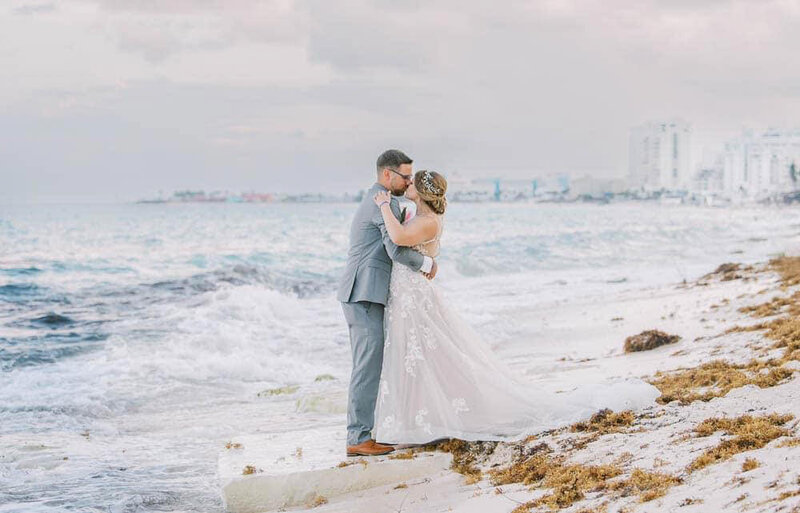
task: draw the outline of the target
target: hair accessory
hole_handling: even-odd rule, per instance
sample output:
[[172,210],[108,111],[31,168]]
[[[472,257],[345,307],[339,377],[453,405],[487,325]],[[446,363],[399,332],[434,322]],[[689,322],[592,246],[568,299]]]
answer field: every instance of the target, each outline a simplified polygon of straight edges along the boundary
[[432,193],[438,195],[442,194],[441,190],[433,185],[432,176],[429,170],[424,170],[422,177],[422,181],[425,185],[428,190]]

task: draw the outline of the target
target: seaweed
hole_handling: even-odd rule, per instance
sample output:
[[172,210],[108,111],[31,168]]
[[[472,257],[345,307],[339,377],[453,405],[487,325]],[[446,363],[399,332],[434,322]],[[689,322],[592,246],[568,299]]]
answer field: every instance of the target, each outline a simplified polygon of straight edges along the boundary
[[734,437],[723,440],[717,445],[707,450],[687,466],[687,471],[692,472],[713,464],[729,459],[736,454],[747,451],[761,448],[774,439],[791,434],[788,430],[782,427],[783,424],[793,419],[793,415],[770,414],[763,416],[756,416],[744,415],[734,418],[710,418],[701,422],[694,430],[698,437],[706,437],[718,431],[722,431]]
[[679,484],[683,481],[678,477],[663,473],[647,471],[639,468],[633,470],[629,478],[615,483],[608,487],[612,490],[618,491],[624,496],[635,494],[639,496],[640,502],[646,502],[665,495],[668,489],[673,486]]
[[243,468],[242,475],[251,475],[257,473],[263,472],[263,470],[262,469],[258,469],[254,466],[250,465],[248,465]]
[[573,464],[571,465],[559,465],[551,467],[544,479],[543,486],[554,489],[554,492],[533,500],[534,505],[545,505],[553,509],[560,509],[569,506],[585,497],[585,492],[592,490],[603,490],[606,486],[606,481],[621,474],[622,470],[614,465],[591,465]]
[[453,458],[450,469],[465,476],[467,484],[474,484],[481,480],[483,476],[481,470],[476,465],[478,458],[487,456],[492,453],[498,444],[495,442],[469,442],[457,439],[451,439],[422,447],[420,450],[427,451],[436,450],[451,453]]
[[293,394],[299,390],[299,386],[295,385],[286,385],[286,386],[270,389],[262,391],[257,394],[258,397],[264,397],[280,395],[289,395]]
[[316,494],[312,497],[305,503],[308,508],[315,508],[328,503],[329,502],[327,498],[321,495]]
[[759,467],[760,463],[756,459],[752,458],[746,458],[742,465],[742,470],[743,472],[747,472],[754,469]]
[[593,415],[588,421],[579,422],[570,426],[570,431],[575,432],[586,432],[590,431],[605,434],[613,433],[623,431],[628,427],[632,425],[635,419],[633,412],[628,410],[618,413],[616,413],[609,409],[602,409]]
[[[754,359],[745,364],[735,364],[720,360],[714,360],[696,367],[667,372],[657,371],[653,378],[648,381],[663,393],[656,401],[662,405],[676,400],[685,405],[697,400],[706,402],[716,397],[725,396],[730,390],[751,384],[764,388],[775,386],[792,376],[793,370],[781,366],[783,362],[778,360],[761,361]],[[768,369],[766,373],[761,371]]]
[[398,460],[403,460],[414,459],[416,456],[413,451],[399,451],[401,452],[396,452],[388,456],[389,459]]
[[624,353],[636,352],[654,349],[663,345],[677,343],[682,337],[675,335],[670,335],[664,332],[657,330],[647,330],[627,338],[624,343]]

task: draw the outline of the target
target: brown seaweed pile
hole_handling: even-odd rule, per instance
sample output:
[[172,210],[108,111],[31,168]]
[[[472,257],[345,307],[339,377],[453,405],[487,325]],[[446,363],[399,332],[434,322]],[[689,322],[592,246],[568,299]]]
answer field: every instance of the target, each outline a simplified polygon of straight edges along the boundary
[[742,465],[742,470],[743,472],[747,472],[754,469],[759,467],[760,463],[756,459],[752,458],[746,458]]
[[637,495],[641,503],[663,496],[669,488],[683,482],[678,477],[637,468],[626,478],[621,480],[612,480],[623,474],[622,468],[615,464],[591,465],[565,463],[563,456],[553,456],[547,453],[539,453],[527,458],[521,458],[505,468],[490,470],[490,478],[493,485],[520,483],[536,488],[547,488],[553,491],[523,504],[514,511],[525,512],[537,507],[544,506],[554,510],[565,508],[586,497],[588,492],[608,491],[619,497]]
[[250,465],[248,465],[243,468],[242,475],[250,475],[261,472],[263,471],[260,469],[255,468],[257,467]]
[[628,337],[624,343],[624,350],[626,353],[650,350],[664,345],[676,343],[682,338],[676,335],[670,335],[658,330],[648,330],[639,334]]
[[329,502],[327,498],[323,496],[317,494],[312,497],[305,503],[308,508],[315,508],[323,505]]
[[793,419],[793,415],[770,414],[763,416],[755,416],[745,415],[734,418],[711,418],[705,420],[693,429],[699,438],[709,436],[718,431],[722,431],[733,437],[724,440],[716,446],[709,449],[688,465],[687,470],[691,472],[731,458],[735,454],[764,447],[768,443],[776,438],[790,435],[789,430],[781,426]]
[[725,396],[730,390],[751,384],[764,388],[780,384],[792,375],[792,370],[781,366],[783,362],[775,360],[761,361],[754,359],[745,364],[730,363],[723,360],[714,360],[696,367],[666,372],[659,371],[648,381],[659,389],[662,394],[656,401],[663,404],[678,400],[683,406],[696,400],[708,401],[716,397]]
[[749,314],[757,318],[769,317],[781,314],[787,314],[795,316],[800,315],[800,291],[796,291],[791,297],[774,297],[768,302],[756,305],[739,308],[740,312]]
[[552,509],[564,508],[584,498],[586,492],[606,489],[606,481],[621,474],[622,470],[617,465],[597,465],[565,464],[563,456],[555,457],[543,453],[527,458],[522,458],[503,469],[494,469],[490,471],[490,479],[493,485],[520,483],[537,488],[549,488],[553,491],[521,506],[530,510],[531,507],[546,506]]
[[486,458],[494,451],[498,444],[497,442],[469,442],[457,439],[450,439],[448,440],[425,446],[417,450],[429,451],[433,450],[451,453],[453,457],[450,469],[465,476],[466,478],[466,484],[473,484],[479,482],[483,477],[482,471],[477,465],[478,461]]
[[683,481],[678,477],[663,473],[647,471],[642,469],[637,468],[631,473],[630,477],[622,481],[616,482],[611,485],[610,489],[620,492],[622,496],[638,495],[640,502],[646,502],[665,495],[670,487],[680,484]]
[[783,286],[787,287],[796,285],[800,285],[800,257],[782,256],[772,259],[769,263],[769,267],[780,274]]
[[[701,279],[708,279],[716,277],[720,277],[720,281],[729,281],[742,278],[742,275],[738,272],[744,269],[739,263],[723,263],[716,270],[702,277]],[[743,270],[748,270],[750,268],[746,268]]]
[[601,434],[606,434],[624,431],[633,424],[635,418],[633,412],[628,410],[618,413],[616,413],[609,409],[602,409],[593,415],[588,421],[578,422],[570,426],[570,431],[575,432],[597,432]]

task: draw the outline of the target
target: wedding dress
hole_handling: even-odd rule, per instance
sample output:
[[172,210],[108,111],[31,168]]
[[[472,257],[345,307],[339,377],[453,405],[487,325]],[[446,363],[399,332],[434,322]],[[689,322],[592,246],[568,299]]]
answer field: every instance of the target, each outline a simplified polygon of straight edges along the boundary
[[[660,393],[657,388],[639,379],[629,379],[597,384],[583,385],[571,391],[560,393],[538,390],[535,384],[522,384],[514,379],[511,371],[492,353],[491,349],[443,298],[434,282],[403,265],[393,265],[391,274],[389,298],[385,314],[385,339],[383,365],[375,414],[375,437],[379,442],[420,444],[444,438],[455,438],[472,441],[512,440],[586,419],[604,407],[619,411],[653,405]],[[437,257],[442,229],[442,218],[436,215],[439,226],[435,239],[414,247],[426,256]]]

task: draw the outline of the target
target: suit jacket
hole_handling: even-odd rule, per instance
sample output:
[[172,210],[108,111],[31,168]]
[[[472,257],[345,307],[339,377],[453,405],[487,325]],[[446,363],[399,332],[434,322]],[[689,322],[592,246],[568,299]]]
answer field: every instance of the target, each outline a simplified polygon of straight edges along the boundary
[[[337,292],[337,299],[342,302],[351,302],[366,301],[386,305],[388,297],[392,261],[403,264],[416,271],[420,270],[424,258],[422,254],[410,248],[398,246],[391,241],[385,226],[379,207],[374,203],[373,198],[376,192],[388,190],[376,182],[364,196],[357,210],[351,226],[349,251],[346,267]],[[390,203],[391,210],[399,220],[400,212],[398,200],[393,196]]]

